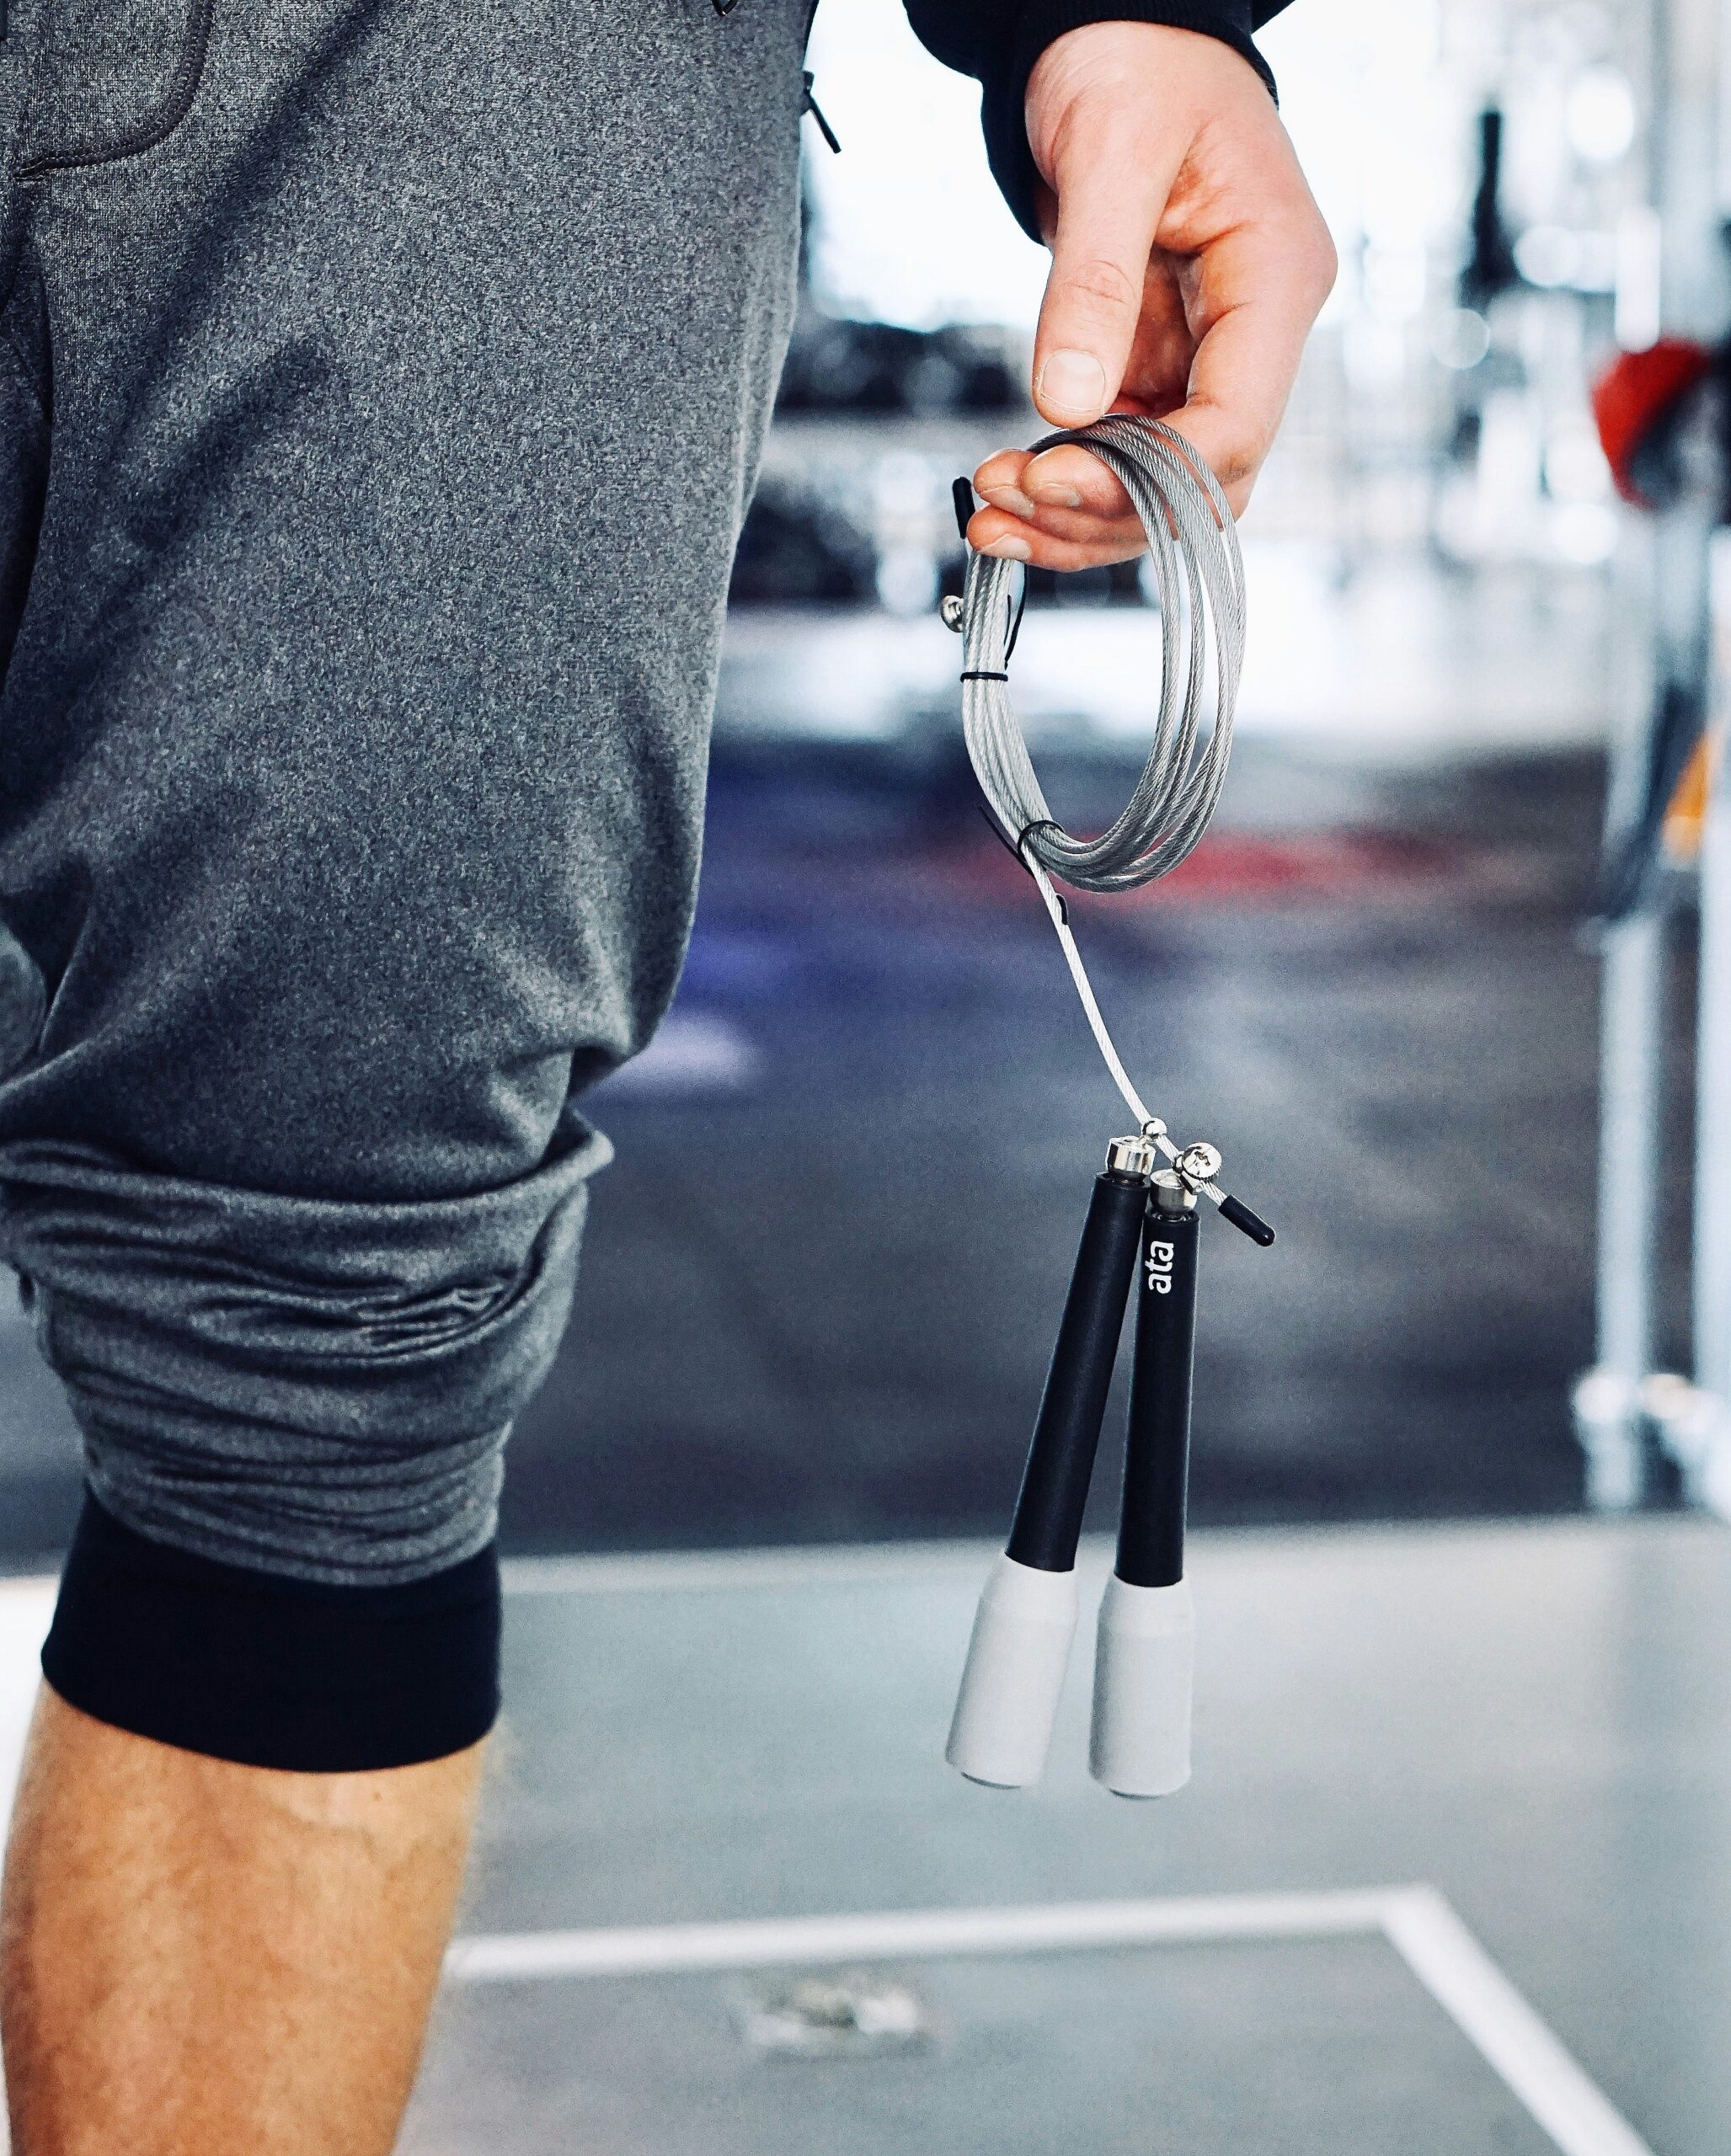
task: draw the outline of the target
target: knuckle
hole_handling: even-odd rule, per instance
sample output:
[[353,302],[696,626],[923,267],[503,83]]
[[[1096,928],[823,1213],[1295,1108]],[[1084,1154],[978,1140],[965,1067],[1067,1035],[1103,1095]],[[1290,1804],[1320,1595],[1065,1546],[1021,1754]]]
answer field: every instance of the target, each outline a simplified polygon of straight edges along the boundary
[[1101,312],[1119,315],[1141,304],[1141,284],[1124,265],[1106,256],[1087,257],[1066,266],[1062,287],[1068,300]]

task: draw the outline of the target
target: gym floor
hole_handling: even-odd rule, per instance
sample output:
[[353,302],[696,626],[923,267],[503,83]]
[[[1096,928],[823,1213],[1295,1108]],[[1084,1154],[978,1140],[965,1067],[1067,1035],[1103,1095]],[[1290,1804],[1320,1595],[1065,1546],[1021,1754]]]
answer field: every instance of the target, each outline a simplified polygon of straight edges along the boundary
[[[787,2156],[1050,2156],[1052,2150],[1384,2156],[1404,2150],[1525,2156],[1703,2156],[1731,2144],[1731,1877],[1723,1826],[1731,1795],[1731,1711],[1714,1643],[1731,1627],[1731,1579],[1721,1531],[1691,1519],[1208,1536],[1192,1556],[1202,1623],[1194,1783],[1158,1806],[1112,1800],[1085,1777],[1087,1652],[1079,1652],[1045,1785],[1034,1793],[986,1792],[958,1780],[939,1756],[956,1673],[990,1547],[524,1566],[513,1579],[511,1667],[517,1700],[464,1931],[410,2135],[410,2156],[597,2150]],[[910,1991],[927,2039],[818,2057],[778,2054],[774,2012],[804,1961]],[[1486,1952],[1477,1967],[1420,1900],[1408,1962],[1349,1906],[1363,1889],[1434,1888]],[[873,1940],[832,1922],[753,1932],[749,1923],[864,1913],[933,1912]],[[1162,1944],[1041,1951],[1042,1929],[1074,1908],[1080,1937],[1169,1934]],[[955,1956],[942,1915],[986,1910],[999,1928]],[[911,2033],[886,2004],[881,2035]]]
[[[1158,1806],[1114,1801],[1086,1779],[1086,1646],[1078,1654],[1044,1784],[1022,1794],[978,1790],[942,1764],[943,1727],[989,1545],[517,1561],[509,1576],[507,1721],[494,1761],[479,1852],[404,2155],[642,2156],[1050,2156],[1050,2151],[1328,2156],[1709,2156],[1731,2144],[1731,1872],[1723,1824],[1731,1800],[1731,1715],[1718,1648],[1731,1625],[1723,1531],[1691,1518],[1205,1534],[1192,1550],[1201,1618],[1195,1780]],[[8,1781],[51,1582],[0,1584],[0,1773]],[[1106,1561],[1098,1544],[1085,1554],[1090,1604]]]

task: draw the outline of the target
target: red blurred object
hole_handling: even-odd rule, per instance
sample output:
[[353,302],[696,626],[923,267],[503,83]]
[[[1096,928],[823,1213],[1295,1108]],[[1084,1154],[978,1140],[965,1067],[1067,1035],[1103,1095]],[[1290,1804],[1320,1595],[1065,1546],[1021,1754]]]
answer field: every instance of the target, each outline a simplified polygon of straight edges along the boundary
[[1619,353],[1601,372],[1591,389],[1592,404],[1600,442],[1620,496],[1634,506],[1651,510],[1660,506],[1638,483],[1635,473],[1643,450],[1675,412],[1681,402],[1707,375],[1714,360],[1711,349],[1691,340],[1665,337],[1645,350]]
[[[1279,909],[1316,903],[1384,901],[1434,905],[1444,895],[1461,900],[1530,897],[1542,890],[1532,860],[1517,848],[1472,846],[1407,833],[1328,829],[1307,831],[1215,831],[1178,870],[1146,885],[1109,897],[1066,890],[1066,904],[1082,915],[1121,922],[1147,909]],[[904,884],[928,875],[947,904],[965,900],[1027,910],[1029,882],[1004,845],[985,843],[971,834],[914,860],[902,857],[898,871]]]

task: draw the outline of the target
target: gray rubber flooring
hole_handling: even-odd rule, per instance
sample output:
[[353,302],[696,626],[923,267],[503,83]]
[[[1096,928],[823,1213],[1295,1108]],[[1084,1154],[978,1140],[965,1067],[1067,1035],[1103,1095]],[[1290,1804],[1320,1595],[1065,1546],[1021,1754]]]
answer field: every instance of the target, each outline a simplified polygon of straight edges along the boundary
[[589,1986],[580,1999],[550,1985],[502,1993],[466,2015],[458,2089],[437,2073],[406,2156],[457,2156],[485,2147],[516,2156],[563,2156],[579,2148],[654,2152],[654,2156],[882,2156],[892,2150],[938,2156],[1048,2156],[1064,2148],[1103,2156],[1253,2151],[1259,2156],[1378,2156],[1423,2146],[1515,2156],[1556,2156],[1550,2140],[1382,1945],[1352,1940],[1270,1946],[1239,1945],[923,1965],[913,1978],[936,2024],[929,2047],[887,2057],[773,2061],[756,2057],[740,2038],[741,1988],[709,1977],[644,1977]]
[[[1731,2143],[1730,1693],[1723,1678],[1731,1579],[1723,1529],[1675,1519],[1205,1535],[1191,1553],[1200,1615],[1195,1780],[1157,1806],[1114,1801],[1085,1776],[1087,1641],[1079,1646],[1045,1782],[1023,1794],[979,1791],[943,1767],[940,1749],[986,1549],[661,1561],[516,1573],[508,1609],[509,1712],[462,1929],[472,1935],[1195,1895],[1434,1885],[1655,2156],[1716,2156]],[[908,1961],[872,1974],[911,1987],[930,2016],[927,2044],[863,2057],[766,2057],[741,2033],[746,2008],[776,1972],[565,1977],[446,1987],[406,2154],[825,2155],[1039,2156],[1068,2147],[1099,2155],[1536,2156],[1552,2145],[1387,1945],[1365,1938]]]

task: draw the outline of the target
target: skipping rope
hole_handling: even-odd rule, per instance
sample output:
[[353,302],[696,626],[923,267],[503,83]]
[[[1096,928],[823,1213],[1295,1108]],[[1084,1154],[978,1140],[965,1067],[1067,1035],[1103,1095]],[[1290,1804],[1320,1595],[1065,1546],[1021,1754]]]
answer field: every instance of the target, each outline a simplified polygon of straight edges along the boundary
[[[1274,1230],[1220,1185],[1221,1155],[1211,1144],[1177,1145],[1134,1086],[1101,1013],[1057,885],[1107,894],[1143,886],[1186,860],[1209,827],[1226,778],[1245,640],[1244,574],[1233,515],[1213,473],[1183,438],[1162,420],[1114,414],[1038,445],[1077,444],[1104,462],[1126,489],[1146,534],[1161,618],[1161,686],[1152,744],[1126,806],[1107,830],[1092,840],[1073,836],[1050,814],[1009,694],[1010,664],[1022,619],[1017,564],[970,549],[963,595],[943,602],[943,619],[963,637],[962,707],[965,746],[995,825],[1039,889],[1100,1054],[1137,1127],[1113,1142],[1093,1191],[1008,1540],[981,1595],[946,1753],[952,1765],[979,1784],[1017,1788],[1039,1779],[1047,1755],[1078,1615],[1076,1555],[1126,1306],[1135,1291],[1136,1313],[1117,1558],[1099,1613],[1090,1766],[1097,1780],[1127,1797],[1170,1795],[1189,1779],[1194,1617],[1183,1552],[1196,1301],[1199,1196],[1261,1246],[1274,1243]],[[974,499],[964,478],[954,488],[963,536]]]

